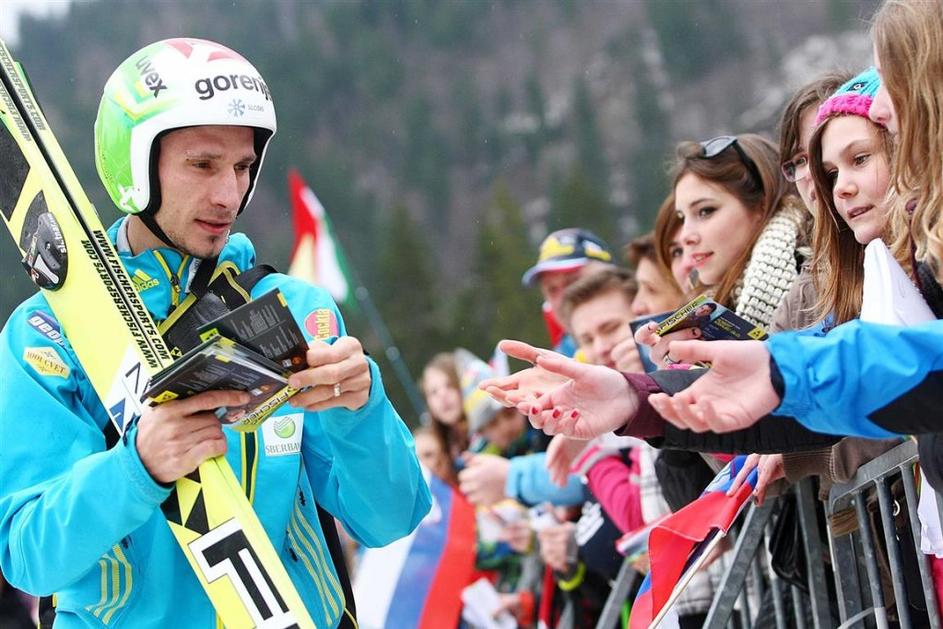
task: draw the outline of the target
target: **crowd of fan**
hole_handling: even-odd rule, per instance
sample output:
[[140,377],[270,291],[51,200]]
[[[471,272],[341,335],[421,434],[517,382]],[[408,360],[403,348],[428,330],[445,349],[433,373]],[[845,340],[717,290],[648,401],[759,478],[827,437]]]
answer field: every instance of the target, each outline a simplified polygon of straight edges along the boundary
[[[538,287],[545,300],[543,313],[554,350],[577,361],[629,374],[678,367],[670,353],[672,341],[700,338],[698,326],[660,338],[652,322],[702,293],[773,335],[796,330],[808,338],[826,338],[862,313],[864,247],[878,238],[886,242],[936,315],[943,316],[943,292],[939,291],[943,227],[939,218],[943,192],[943,9],[938,0],[889,0],[874,17],[874,60],[861,59],[859,72],[832,71],[812,78],[791,96],[780,118],[778,146],[760,134],[744,133],[678,144],[667,190],[652,232],[631,241],[620,254],[585,229],[571,228],[551,233],[541,245],[537,264],[523,274],[524,287]],[[732,453],[750,454],[747,469],[759,469],[758,502],[803,478],[816,477],[822,498],[833,484],[847,481],[863,465],[921,430],[883,423],[878,431],[804,431],[798,424],[774,438],[758,427],[728,435],[712,434],[676,409],[663,415],[685,430],[659,428],[657,436],[626,418],[625,427],[587,440],[558,435],[552,439],[531,424],[572,435],[581,409],[550,401],[546,388],[555,385],[532,368],[503,382],[498,367],[459,349],[433,356],[422,373],[421,386],[432,421],[414,433],[420,458],[433,473],[458,488],[478,509],[478,567],[493,571],[505,608],[513,612],[522,626],[554,625],[567,601],[576,609],[576,626],[594,626],[622,559],[614,550],[615,540],[694,500]],[[681,627],[701,627],[716,587],[716,572],[711,567],[699,574],[678,603]],[[931,438],[921,438],[921,454],[930,482],[938,475]],[[529,412],[523,397],[503,397],[497,381],[542,401]],[[939,521],[923,525],[929,547],[939,538]],[[527,357],[534,347],[504,343],[510,354]],[[530,557],[538,557],[553,579],[526,567]],[[535,510],[553,512],[555,524],[535,517]],[[479,386],[484,380],[486,389],[507,404],[499,404]],[[639,557],[635,568],[646,572],[646,557]],[[930,552],[936,574],[940,561]]]

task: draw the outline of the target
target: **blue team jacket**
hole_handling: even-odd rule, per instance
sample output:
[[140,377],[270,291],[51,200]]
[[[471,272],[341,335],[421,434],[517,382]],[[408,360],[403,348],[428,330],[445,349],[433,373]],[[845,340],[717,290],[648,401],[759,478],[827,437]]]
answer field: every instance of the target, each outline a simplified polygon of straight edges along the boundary
[[[57,594],[57,627],[216,627],[215,613],[171,533],[159,507],[170,492],[150,478],[135,449],[134,428],[114,447],[106,451],[102,427],[110,420],[40,293],[18,306],[0,334],[0,570],[13,586],[36,595]],[[336,626],[344,611],[343,595],[317,518],[315,500],[340,520],[355,539],[366,546],[384,545],[411,532],[430,509],[431,496],[420,472],[411,435],[386,397],[377,366],[370,360],[372,384],[368,403],[356,412],[338,408],[312,414],[285,405],[257,431],[255,447],[244,434],[227,429],[228,459],[318,628]],[[128,271],[137,276],[142,298],[156,320],[164,320],[176,299],[170,273],[184,287],[193,263],[169,248],[120,256]],[[259,281],[252,291],[254,297],[280,287],[303,331],[308,313],[327,307],[336,315],[341,336],[346,332],[335,304],[327,292],[281,274],[272,274]],[[255,265],[254,249],[246,236],[234,234],[220,255],[245,270]],[[48,359],[45,363],[25,359],[28,353]],[[121,220],[109,232],[114,241]]]

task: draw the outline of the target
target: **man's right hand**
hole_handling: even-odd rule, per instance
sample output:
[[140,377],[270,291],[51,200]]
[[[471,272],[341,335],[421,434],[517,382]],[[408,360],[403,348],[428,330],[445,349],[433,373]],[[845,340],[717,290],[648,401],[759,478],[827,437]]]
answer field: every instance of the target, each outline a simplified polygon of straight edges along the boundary
[[226,454],[226,439],[220,422],[212,411],[225,406],[240,406],[249,402],[250,397],[246,392],[217,390],[205,392],[180,401],[170,401],[155,407],[146,407],[139,421],[136,439],[136,448],[143,464],[152,477],[159,483],[168,484],[192,472],[206,459]]

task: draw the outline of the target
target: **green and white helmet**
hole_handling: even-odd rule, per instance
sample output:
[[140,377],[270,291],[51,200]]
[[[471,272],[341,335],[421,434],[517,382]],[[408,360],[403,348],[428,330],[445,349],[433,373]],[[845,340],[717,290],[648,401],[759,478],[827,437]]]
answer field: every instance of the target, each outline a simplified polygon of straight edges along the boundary
[[190,38],[174,38],[153,43],[133,54],[117,68],[106,83],[95,123],[95,154],[98,173],[107,191],[120,210],[132,214],[142,213],[153,215],[161,205],[157,174],[158,138],[165,132],[179,128],[206,125],[248,126],[254,129],[256,160],[250,170],[250,183],[240,208],[240,213],[252,197],[256,180],[269,141],[276,131],[276,119],[272,97],[266,84],[254,66],[231,49],[210,41]]

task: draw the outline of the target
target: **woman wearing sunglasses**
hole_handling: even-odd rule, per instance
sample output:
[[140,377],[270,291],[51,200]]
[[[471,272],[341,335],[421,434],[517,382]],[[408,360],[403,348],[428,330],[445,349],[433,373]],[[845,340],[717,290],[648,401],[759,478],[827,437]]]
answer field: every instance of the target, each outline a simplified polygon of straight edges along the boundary
[[[745,134],[738,136],[722,136],[702,142],[684,142],[679,145],[672,173],[675,208],[681,222],[680,239],[686,259],[690,259],[698,275],[698,285],[694,287],[694,294],[711,293],[714,299],[756,325],[768,327],[778,306],[796,278],[802,261],[809,253],[804,249],[806,212],[781,172],[779,154],[774,144],[757,135]],[[668,341],[696,338],[700,331],[696,326],[659,338],[654,333],[655,323],[639,330],[636,341],[653,346],[653,360],[664,360]]]

